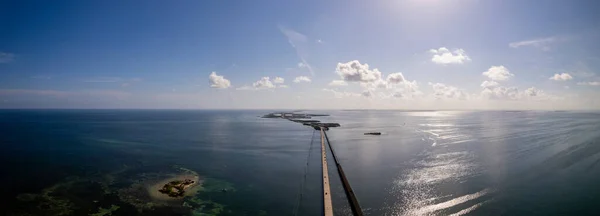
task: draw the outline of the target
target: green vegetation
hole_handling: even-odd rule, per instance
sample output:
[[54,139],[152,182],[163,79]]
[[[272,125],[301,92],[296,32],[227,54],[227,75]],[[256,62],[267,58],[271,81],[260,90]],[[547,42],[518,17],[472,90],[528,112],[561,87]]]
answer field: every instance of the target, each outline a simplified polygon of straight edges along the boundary
[[210,178],[206,178],[204,181],[200,190],[202,192],[235,192],[235,189],[232,184],[228,182]]
[[112,215],[112,213],[120,208],[120,207],[115,205],[111,205],[111,207],[107,209],[101,207],[99,208],[97,213],[91,214],[89,215],[92,216],[105,216]]
[[197,197],[195,197],[186,201],[183,205],[184,207],[188,207],[192,209],[192,215],[197,216],[214,216],[218,215],[222,213],[224,209],[224,205],[208,200],[203,200]]

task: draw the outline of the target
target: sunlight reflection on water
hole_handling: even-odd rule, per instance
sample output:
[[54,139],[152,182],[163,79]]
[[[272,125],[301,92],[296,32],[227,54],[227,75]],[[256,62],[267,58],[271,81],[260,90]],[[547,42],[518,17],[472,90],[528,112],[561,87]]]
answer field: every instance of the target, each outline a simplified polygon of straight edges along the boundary
[[[474,138],[465,132],[465,125],[458,125],[454,123],[455,118],[459,118],[460,113],[446,112],[424,112],[420,113],[412,113],[412,115],[431,117],[425,122],[418,125],[414,132],[421,133],[423,142],[431,142],[431,147],[421,153],[422,159],[411,162],[412,168],[396,179],[394,189],[397,196],[402,202],[395,209],[395,215],[462,215],[470,212],[485,204],[486,200],[479,199],[489,193],[491,189],[486,189],[473,193],[461,196],[440,193],[440,185],[450,184],[463,181],[473,176],[479,175],[482,169],[477,162],[473,151],[457,150],[448,152],[445,146],[467,142],[474,141]],[[438,148],[444,148],[445,150],[439,152]]]

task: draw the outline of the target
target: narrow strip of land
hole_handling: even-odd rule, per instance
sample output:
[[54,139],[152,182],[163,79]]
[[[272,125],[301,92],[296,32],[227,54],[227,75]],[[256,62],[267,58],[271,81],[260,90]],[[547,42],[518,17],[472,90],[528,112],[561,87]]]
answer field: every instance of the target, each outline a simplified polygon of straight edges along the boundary
[[363,214],[362,210],[355,195],[353,190],[348,181],[341,165],[338,159],[325,131],[322,131],[322,136],[324,135],[327,142],[331,151],[338,170],[339,175],[342,181],[343,186],[350,203],[352,211],[355,216],[362,216]]
[[322,159],[323,185],[324,211],[324,215],[327,216],[333,216],[333,212],[331,198],[329,180],[328,173],[328,169],[326,157],[327,153],[326,152],[324,133],[323,129],[321,128],[321,141]]

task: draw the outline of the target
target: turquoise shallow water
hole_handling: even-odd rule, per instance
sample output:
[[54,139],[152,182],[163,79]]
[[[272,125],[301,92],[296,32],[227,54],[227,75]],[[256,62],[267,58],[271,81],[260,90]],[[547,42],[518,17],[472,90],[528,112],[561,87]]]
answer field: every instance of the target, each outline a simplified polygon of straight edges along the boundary
[[[319,215],[321,206],[319,149],[316,142],[309,151],[313,129],[285,120],[256,118],[268,111],[94,110],[1,110],[0,115],[0,140],[2,172],[0,192],[4,205],[0,213],[19,215],[85,215],[104,212],[121,215],[292,215],[298,204],[298,195],[308,155],[311,151],[305,187],[298,211],[300,215]],[[341,123],[342,127],[329,130],[328,135],[362,206],[367,215],[596,215],[595,206],[600,200],[600,113],[586,112],[465,112],[443,111],[414,112],[398,111],[318,111],[332,115],[318,119]],[[177,174],[182,169],[190,170],[205,178],[205,190],[178,202],[162,203],[151,200],[145,195],[144,186],[166,176]],[[330,163],[334,211],[341,215],[350,213],[334,164]],[[364,136],[363,132],[382,131],[382,136]]]

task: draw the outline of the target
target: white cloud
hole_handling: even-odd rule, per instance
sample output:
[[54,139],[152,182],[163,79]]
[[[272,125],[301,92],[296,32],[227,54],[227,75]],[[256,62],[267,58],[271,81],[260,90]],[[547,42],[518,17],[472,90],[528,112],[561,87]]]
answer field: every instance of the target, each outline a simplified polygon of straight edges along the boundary
[[237,88],[235,89],[237,90],[254,90],[256,89],[250,86],[245,85]]
[[354,60],[346,63],[338,63],[336,68],[336,72],[344,81],[353,82],[373,82],[377,80],[381,79],[381,72],[376,69],[370,70],[368,64],[361,64],[358,60]]
[[210,87],[215,88],[226,88],[230,87],[231,84],[229,80],[226,79],[222,76],[217,75],[216,72],[212,72],[209,76],[209,81]]
[[276,86],[271,82],[269,77],[262,77],[261,79],[255,82],[254,82],[252,86],[256,89],[266,89],[275,88]]
[[297,83],[304,82],[311,82],[311,79],[309,77],[303,76],[299,76],[295,78],[293,82]]
[[273,83],[280,84],[284,83],[285,79],[284,81],[284,78],[279,77],[275,77],[273,81]]
[[332,86],[346,86],[348,85],[345,81],[341,80],[334,80],[332,81],[327,85]]
[[366,89],[374,90],[378,88],[381,89],[386,89],[392,86],[387,84],[389,83],[381,79],[380,79],[373,82],[364,83],[360,83],[361,86]]
[[499,81],[503,81],[509,79],[509,78],[514,76],[508,69],[503,66],[492,66],[486,71],[482,73],[485,76],[493,80]]
[[558,81],[564,81],[573,79],[573,78],[570,74],[566,73],[561,73],[563,74],[556,74],[548,79]]
[[13,61],[15,57],[15,55],[11,53],[1,52],[0,53],[0,63],[8,63]]
[[308,65],[302,62],[299,62],[297,65],[298,68],[306,68],[307,66]]
[[504,100],[517,100],[521,98],[518,88],[514,87],[509,87],[497,86],[499,87],[491,88],[486,88],[482,91],[481,95],[485,98],[489,99]]
[[395,92],[390,96],[397,98],[402,98],[405,96],[401,93],[403,92]]
[[410,81],[406,81],[396,84],[389,84],[387,88],[395,90],[395,93],[401,93],[403,98],[412,98],[416,96],[418,96],[422,94],[419,90],[419,89],[418,85],[416,81],[408,82]]
[[361,95],[365,97],[371,97],[373,94],[374,93],[370,90],[366,90],[362,92]]
[[287,88],[290,86],[284,85],[278,85],[278,88]]
[[403,82],[407,81],[406,80],[403,75],[403,74],[399,72],[397,73],[392,73],[388,75],[386,80],[388,83],[395,84]]
[[357,60],[344,63],[337,63],[336,72],[342,79],[331,82],[330,85],[334,86],[337,85],[344,85],[347,83],[359,83],[363,90],[361,95],[371,97],[379,96],[383,99],[394,97],[399,98],[411,98],[423,94],[418,90],[418,85],[416,81],[408,81],[401,72],[389,74],[384,80],[382,72],[375,68],[371,69],[368,64],[362,64]]
[[511,87],[498,86],[494,87],[490,87],[486,88],[481,92],[481,96],[486,99],[499,100],[535,100],[540,101],[538,100],[558,99],[559,97],[547,94],[545,92],[534,87],[530,87],[523,91],[521,91],[516,87]]
[[324,43],[321,39],[317,39],[316,42],[319,43]]
[[596,81],[592,81],[594,82],[578,82],[577,85],[581,85],[596,86],[600,86],[600,82]]
[[486,81],[488,80],[484,81],[483,82],[481,85],[481,87],[485,88],[489,88],[498,86],[499,84],[498,82],[492,81]]
[[456,87],[447,85],[440,83],[430,83],[428,84],[432,86],[434,92],[433,95],[434,97],[439,99],[443,98],[454,99],[459,99],[463,100],[468,98],[468,94],[461,90]]
[[549,44],[553,43],[559,40],[559,38],[557,37],[549,37],[545,38],[542,38],[530,40],[514,42],[508,44],[512,48],[518,48],[524,46],[532,46],[537,48],[541,48],[542,50],[546,51],[550,50]]
[[434,54],[432,57],[431,61],[437,64],[462,64],[468,61],[471,61],[470,57],[466,55],[465,51],[462,49],[456,49],[452,52],[448,49],[444,47],[442,47],[438,49],[431,49],[430,52]]
[[543,94],[543,91],[540,90],[535,88],[536,87],[532,87],[525,90],[525,95],[528,96],[538,96]]

